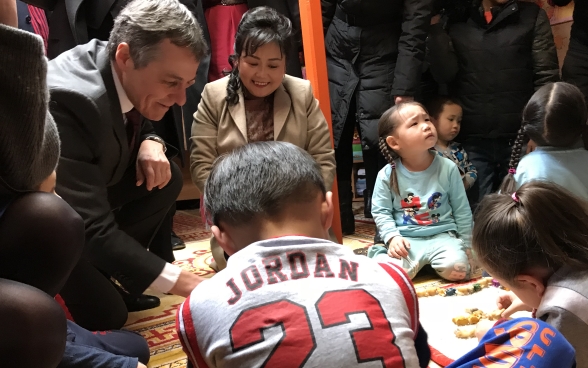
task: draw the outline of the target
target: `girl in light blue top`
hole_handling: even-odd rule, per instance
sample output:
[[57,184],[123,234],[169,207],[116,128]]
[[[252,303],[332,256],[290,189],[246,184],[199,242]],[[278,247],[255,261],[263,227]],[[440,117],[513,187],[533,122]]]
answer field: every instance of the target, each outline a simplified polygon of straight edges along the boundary
[[[514,144],[509,169],[509,173],[505,178],[501,188],[502,192],[511,194],[523,184],[531,180],[541,180],[548,181],[558,184],[581,198],[588,200],[588,152],[584,142],[587,141],[586,132],[588,115],[583,95],[578,88],[570,84],[562,82],[558,82],[545,85],[535,92],[523,111],[523,123]],[[520,159],[522,147],[526,138],[531,138],[530,146],[536,145],[537,149]]]
[[407,272],[412,279],[424,265],[430,264],[442,278],[454,281],[469,278],[470,270],[469,252],[472,222],[472,216],[459,170],[454,163],[430,150],[437,142],[437,133],[424,107],[414,101],[394,106],[383,114],[378,125],[380,149],[389,162],[378,174],[372,199],[372,214],[386,246],[375,245],[370,249],[368,256],[388,261],[395,259]]

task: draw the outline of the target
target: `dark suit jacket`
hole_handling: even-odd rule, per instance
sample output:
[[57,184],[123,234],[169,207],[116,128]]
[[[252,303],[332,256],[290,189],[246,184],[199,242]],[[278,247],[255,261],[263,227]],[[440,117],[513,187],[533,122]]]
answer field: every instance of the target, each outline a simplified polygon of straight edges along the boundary
[[[129,148],[123,117],[106,49],[106,42],[92,40],[87,44],[79,46],[50,61],[48,65],[48,85],[51,95],[50,110],[57,124],[61,140],[61,155],[58,167],[57,191],[81,216],[85,223],[86,243],[84,256],[99,269],[118,280],[127,291],[134,294],[143,292],[158,276],[164,268],[165,261],[147,251],[134,239],[118,228],[108,200],[107,188],[119,182],[129,165],[135,164],[133,154]],[[141,140],[154,132],[152,124],[145,119],[141,132]]]
[[[107,41],[113,24],[113,20],[130,0],[24,0],[26,2],[52,12],[49,20],[50,30],[48,44],[48,59],[54,58],[77,45],[85,44],[93,38]],[[188,88],[186,104],[182,107],[174,106],[163,119],[161,123],[155,123],[156,132],[173,146],[179,149],[182,153],[187,151],[191,132],[191,123],[200,101],[202,91],[207,81],[210,60],[210,56],[206,56],[200,62],[195,84]],[[210,39],[205,19],[201,1],[193,0],[180,0],[195,16],[202,28],[205,38],[210,46]],[[183,164],[183,153],[179,156]]]
[[299,0],[248,0],[247,3],[249,9],[260,6],[265,6],[273,8],[277,11],[289,18],[292,24],[295,42],[288,51],[289,55],[287,62],[286,70],[287,74],[300,78],[302,77],[301,65],[298,54],[302,49],[302,40],[300,16],[299,5]]

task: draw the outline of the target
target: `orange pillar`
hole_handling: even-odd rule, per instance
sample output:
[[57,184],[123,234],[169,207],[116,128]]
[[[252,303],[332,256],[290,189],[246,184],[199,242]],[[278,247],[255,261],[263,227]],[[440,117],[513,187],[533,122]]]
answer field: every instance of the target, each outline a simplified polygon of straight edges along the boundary
[[[333,146],[333,140],[332,125],[326,59],[320,0],[299,0],[300,15],[307,78],[311,82],[314,92],[315,97],[319,100],[320,107],[328,123],[331,136],[331,143]],[[337,185],[336,177],[332,187],[334,207],[335,211],[334,215],[332,228],[340,244],[342,244],[342,236]]]

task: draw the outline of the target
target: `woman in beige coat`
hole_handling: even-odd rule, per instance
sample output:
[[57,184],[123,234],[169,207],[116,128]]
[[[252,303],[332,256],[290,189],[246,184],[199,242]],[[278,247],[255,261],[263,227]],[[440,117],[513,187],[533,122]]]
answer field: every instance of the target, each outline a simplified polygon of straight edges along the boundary
[[[285,75],[287,51],[292,40],[292,26],[288,18],[267,7],[259,7],[248,11],[242,18],[235,39],[235,54],[231,56],[232,71],[229,76],[206,85],[192,126],[191,171],[193,181],[202,193],[214,160],[221,155],[249,142],[275,140],[289,142],[306,150],[320,165],[327,190],[331,188],[335,173],[335,161],[328,126],[308,81]],[[218,269],[224,268],[225,262],[222,250],[212,237],[211,248]]]

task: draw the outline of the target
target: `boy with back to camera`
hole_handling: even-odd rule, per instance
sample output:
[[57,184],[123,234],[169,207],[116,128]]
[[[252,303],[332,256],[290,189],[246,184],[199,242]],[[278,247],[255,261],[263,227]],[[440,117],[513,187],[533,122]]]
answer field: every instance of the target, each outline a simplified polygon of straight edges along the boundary
[[365,257],[356,255],[348,248],[327,240],[333,214],[332,192],[326,192],[319,166],[308,153],[287,142],[255,142],[239,148],[216,160],[205,187],[205,206],[212,230],[220,245],[231,256],[226,269],[199,285],[179,308],[176,328],[191,363],[199,367],[311,367],[334,366],[357,367],[368,361],[381,361],[384,367],[426,367],[430,356],[426,334],[419,324],[418,300],[410,280],[401,268],[389,263],[378,263]]

